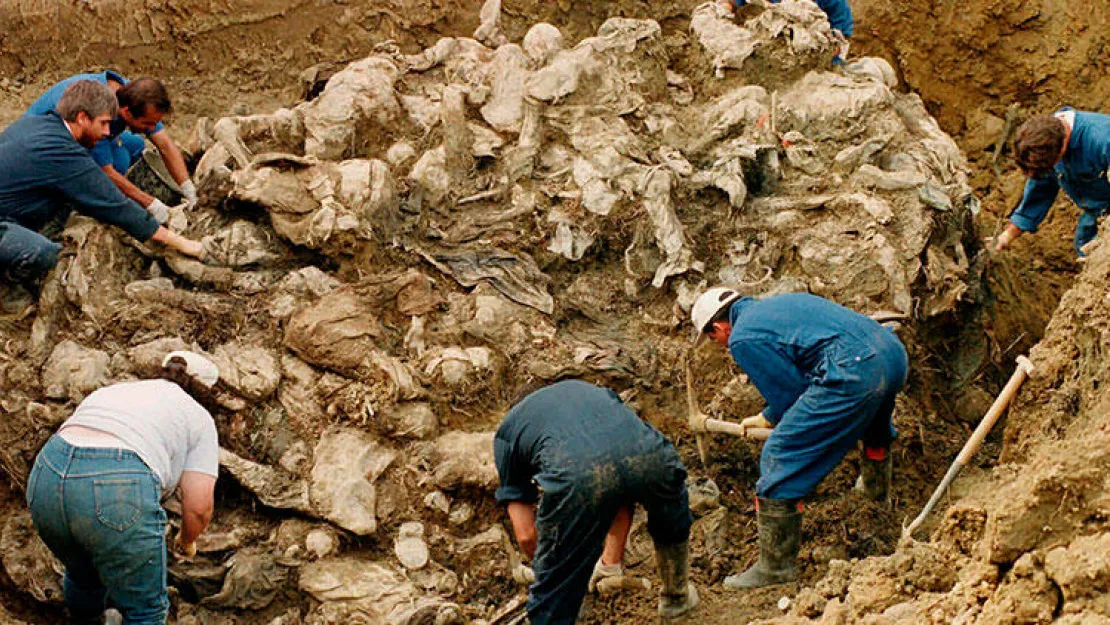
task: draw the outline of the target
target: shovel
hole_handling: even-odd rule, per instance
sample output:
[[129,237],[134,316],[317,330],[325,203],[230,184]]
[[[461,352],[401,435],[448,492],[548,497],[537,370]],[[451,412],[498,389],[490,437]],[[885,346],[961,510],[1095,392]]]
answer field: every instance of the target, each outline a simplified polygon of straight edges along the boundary
[[741,424],[710,418],[699,409],[693,386],[693,373],[692,369],[693,351],[687,352],[685,365],[688,412],[688,424],[695,437],[700,457],[704,465],[708,463],[708,442],[704,436],[709,433],[721,433],[761,440],[766,440],[772,432],[772,428],[747,428]]
[[1017,393],[1022,384],[1035,370],[1032,362],[1025,356],[1018,356],[1016,369],[1007,383],[948,470],[946,474],[922,511],[908,526],[903,527],[902,538],[906,539],[918,528],[933,509],[959,472],[979,450],[985,438]]

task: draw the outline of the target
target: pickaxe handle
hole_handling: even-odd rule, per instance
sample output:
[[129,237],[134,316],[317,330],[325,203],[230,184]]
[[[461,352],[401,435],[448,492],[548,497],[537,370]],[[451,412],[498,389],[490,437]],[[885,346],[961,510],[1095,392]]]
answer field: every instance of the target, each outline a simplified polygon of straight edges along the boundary
[[770,435],[773,430],[770,428],[747,428],[740,424],[717,419],[707,418],[704,423],[705,431],[709,432],[720,433],[750,438],[758,440],[766,440]]
[[921,512],[908,526],[903,528],[903,538],[910,536],[923,522],[939,501],[959,472],[979,450],[986,436],[1016,395],[1022,384],[1035,371],[1032,363],[1026,356],[1018,356],[1017,361],[1017,368],[957,457]]

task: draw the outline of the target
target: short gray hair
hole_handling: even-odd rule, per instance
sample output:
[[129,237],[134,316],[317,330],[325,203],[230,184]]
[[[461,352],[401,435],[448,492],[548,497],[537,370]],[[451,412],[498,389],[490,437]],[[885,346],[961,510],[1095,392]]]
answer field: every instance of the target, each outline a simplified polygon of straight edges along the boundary
[[84,112],[91,118],[106,114],[113,118],[118,114],[118,105],[117,98],[107,85],[91,80],[79,80],[68,86],[56,106],[56,110],[63,119],[69,122],[75,121],[79,112]]

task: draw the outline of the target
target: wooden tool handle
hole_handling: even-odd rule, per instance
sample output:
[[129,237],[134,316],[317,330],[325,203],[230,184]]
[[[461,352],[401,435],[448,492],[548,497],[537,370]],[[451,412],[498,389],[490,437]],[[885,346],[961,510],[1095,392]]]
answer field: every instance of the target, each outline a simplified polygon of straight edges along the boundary
[[979,450],[985,438],[1016,395],[1021,386],[1034,369],[1032,364],[1025,356],[1019,356],[1018,361],[1018,366],[1002,391],[998,396],[957,457],[956,462],[965,466],[969,461]]
[[759,440],[766,440],[770,435],[773,430],[769,428],[746,428],[740,424],[716,419],[706,419],[705,424],[705,428],[707,432],[723,433],[731,435],[751,438]]

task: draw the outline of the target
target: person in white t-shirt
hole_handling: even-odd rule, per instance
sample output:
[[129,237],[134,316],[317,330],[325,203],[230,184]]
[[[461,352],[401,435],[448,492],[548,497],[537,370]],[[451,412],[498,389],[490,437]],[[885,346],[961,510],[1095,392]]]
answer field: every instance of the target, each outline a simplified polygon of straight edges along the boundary
[[37,532],[56,557],[65,565],[64,598],[73,623],[98,623],[108,606],[117,609],[126,625],[164,625],[168,608],[167,583],[166,514],[160,502],[177,491],[182,501],[182,523],[173,545],[176,554],[188,558],[196,553],[195,541],[212,520],[219,453],[217,430],[209,409],[213,406],[211,390],[220,377],[216,365],[194,352],[176,351],[164,357],[160,379],[120,383],[102,388],[88,396],[38,454],[27,484],[27,500]]

